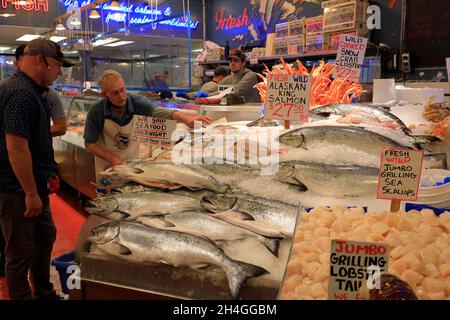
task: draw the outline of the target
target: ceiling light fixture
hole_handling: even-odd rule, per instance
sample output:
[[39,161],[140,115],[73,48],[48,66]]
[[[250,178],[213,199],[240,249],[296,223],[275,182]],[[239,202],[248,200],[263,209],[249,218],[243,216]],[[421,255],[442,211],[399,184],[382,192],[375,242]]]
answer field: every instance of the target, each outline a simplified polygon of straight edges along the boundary
[[114,47],[130,44],[135,42],[133,41],[120,41],[116,42],[104,45],[107,47]]
[[110,5],[110,9],[114,11],[120,11],[122,10],[120,5],[119,1],[115,0],[113,0]]
[[53,36],[49,38],[51,39],[50,40],[54,42],[59,42],[63,40],[67,39],[67,37],[61,36]]
[[11,49],[11,47],[1,46],[0,47],[0,51],[6,51]]
[[105,45],[116,41],[121,40],[117,38],[105,38],[107,39],[103,39],[95,41],[93,44],[94,47],[99,46]]
[[101,17],[98,11],[94,8],[93,7],[89,15],[90,20],[91,19],[97,19]]
[[26,34],[16,39],[16,41],[19,41],[28,42],[38,38],[41,38],[41,35],[30,34]]
[[69,17],[70,21],[69,24],[73,26],[77,26],[81,25],[81,21],[75,16],[74,16],[70,18]]
[[66,28],[60,21],[59,24],[58,22],[55,28],[55,30],[59,31],[63,31],[67,29]]

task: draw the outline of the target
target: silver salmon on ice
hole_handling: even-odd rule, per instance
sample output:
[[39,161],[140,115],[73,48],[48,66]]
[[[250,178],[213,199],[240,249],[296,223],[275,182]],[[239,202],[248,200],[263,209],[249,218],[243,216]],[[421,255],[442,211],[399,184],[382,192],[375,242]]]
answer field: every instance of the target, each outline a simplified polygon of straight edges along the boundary
[[226,273],[232,297],[237,299],[242,284],[249,278],[258,276],[268,273],[264,268],[231,259],[211,241],[189,234],[179,232],[156,229],[139,223],[119,222],[111,222],[94,228],[88,240],[96,244],[97,248],[108,254],[136,263],[166,263],[175,266],[186,266],[194,268],[206,265],[213,265],[219,267]]

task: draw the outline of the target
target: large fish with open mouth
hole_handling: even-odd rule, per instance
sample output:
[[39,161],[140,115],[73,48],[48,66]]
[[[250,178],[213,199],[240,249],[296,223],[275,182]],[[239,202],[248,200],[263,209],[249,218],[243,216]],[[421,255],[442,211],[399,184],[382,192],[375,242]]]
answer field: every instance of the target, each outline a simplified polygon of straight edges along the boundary
[[379,157],[383,148],[392,148],[413,149],[417,146],[413,144],[399,142],[378,133],[366,130],[362,127],[352,126],[330,126],[311,126],[298,128],[283,134],[279,137],[279,142],[283,144],[298,148],[303,148],[307,150],[314,148],[315,144],[345,145],[372,155]]
[[181,266],[187,266],[193,268],[198,268],[207,265],[213,265],[221,268],[226,274],[232,297],[237,299],[242,284],[249,278],[259,276],[268,273],[264,268],[231,259],[211,241],[190,234],[172,231],[167,231],[154,228],[139,223],[119,222],[111,222],[97,227],[92,230],[92,234],[88,239],[91,243],[95,243],[99,249],[113,256],[136,263],[166,263],[176,267]]
[[277,173],[278,180],[299,186],[302,191],[310,190],[321,195],[337,197],[354,196],[359,196],[376,192],[379,168],[366,167],[354,165],[335,165],[298,161],[287,161],[279,163],[279,169]]
[[114,166],[113,170],[122,178],[130,180],[146,186],[165,189],[177,189],[183,186],[193,190],[198,190],[205,189],[217,192],[225,192],[229,187],[221,183],[214,178],[203,171],[197,170],[194,166],[181,164],[152,162],[148,161],[146,162],[132,162],[122,165]]
[[201,204],[203,208],[213,213],[215,217],[262,235],[269,237],[284,238],[288,238],[292,237],[296,222],[298,211],[297,207],[279,201],[269,200],[248,195],[227,195],[211,194],[203,197]]
[[190,212],[180,212],[158,217],[141,217],[137,219],[139,222],[159,229],[183,232],[207,238],[217,242],[226,241],[231,241],[249,238],[255,238],[263,244],[270,252],[278,257],[278,253],[280,238],[270,238],[262,236],[248,230],[215,218],[206,212],[200,211],[192,211]]
[[141,216],[163,215],[173,213],[201,209],[199,198],[191,197],[186,195],[157,191],[143,191],[138,192],[110,195],[93,200],[88,201],[85,210],[90,213],[105,217],[114,220],[133,220]]

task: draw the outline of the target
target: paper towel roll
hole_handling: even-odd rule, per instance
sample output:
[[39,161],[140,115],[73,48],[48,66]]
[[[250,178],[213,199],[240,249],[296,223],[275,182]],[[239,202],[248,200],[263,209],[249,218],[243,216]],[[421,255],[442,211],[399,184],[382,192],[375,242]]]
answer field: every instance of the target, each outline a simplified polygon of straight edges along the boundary
[[397,100],[396,99],[395,84],[395,80],[393,79],[374,79],[373,88],[373,102],[376,103],[384,103]]

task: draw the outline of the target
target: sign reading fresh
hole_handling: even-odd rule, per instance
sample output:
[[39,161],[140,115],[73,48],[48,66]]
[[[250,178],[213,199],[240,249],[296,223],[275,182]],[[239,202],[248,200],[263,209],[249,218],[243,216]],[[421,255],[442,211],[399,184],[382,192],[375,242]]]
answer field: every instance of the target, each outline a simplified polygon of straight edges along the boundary
[[371,289],[380,287],[381,273],[388,270],[389,254],[389,246],[386,244],[359,242],[340,240],[332,240],[330,259],[330,269],[328,295],[328,300],[363,300],[364,298],[362,291],[366,288]]
[[138,142],[144,144],[159,146],[171,146],[171,134],[175,131],[176,127],[176,121],[159,118],[142,116],[138,116],[133,126],[132,135],[132,141]]
[[[106,13],[104,17],[106,24],[112,21],[121,22],[126,22],[128,18],[131,25],[141,25],[150,23],[167,18],[167,20],[157,22],[157,24],[179,28],[187,28],[196,29],[199,25],[199,20],[191,20],[188,27],[188,21],[182,17],[170,19],[173,15],[172,9],[170,6],[159,8],[151,8],[146,5],[139,5],[127,3],[126,4],[122,3],[119,10],[110,7],[108,3],[105,4],[96,6],[96,8],[101,8]],[[64,5],[66,8],[73,7],[79,8],[94,2],[93,0],[78,1],[76,0],[64,0]]]
[[308,122],[311,85],[311,77],[306,75],[269,74],[268,78],[267,95],[265,105],[265,115],[266,119],[293,121]]
[[380,171],[379,176],[377,198],[380,199],[417,201],[418,191],[420,180],[424,152],[422,151],[405,149],[383,149],[382,151]]
[[359,81],[361,69],[363,63],[367,45],[368,39],[356,36],[344,34],[341,34],[337,53],[337,57],[335,63],[335,67],[333,73],[333,78],[346,79],[350,81],[357,82]]

